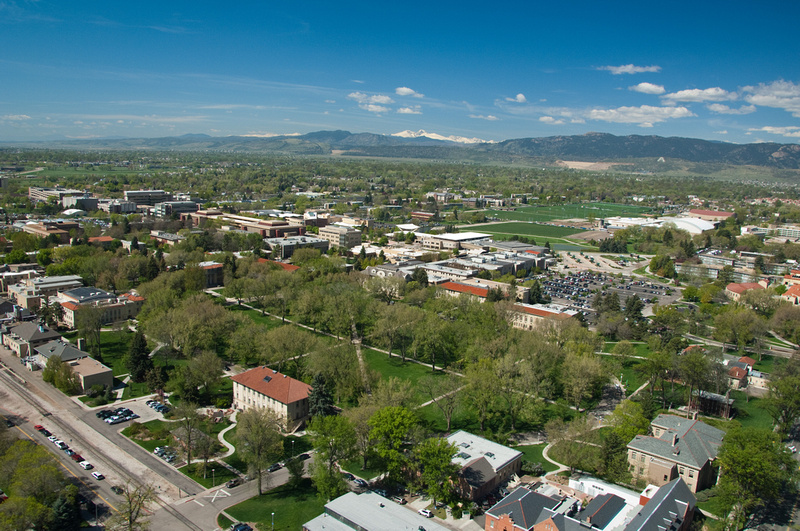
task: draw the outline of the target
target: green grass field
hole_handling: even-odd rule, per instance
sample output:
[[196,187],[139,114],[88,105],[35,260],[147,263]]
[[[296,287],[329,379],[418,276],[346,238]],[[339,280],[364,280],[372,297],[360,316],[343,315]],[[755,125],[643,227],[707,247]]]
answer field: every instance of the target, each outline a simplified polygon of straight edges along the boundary
[[637,206],[606,203],[589,203],[585,204],[547,205],[533,205],[517,207],[514,211],[494,210],[486,210],[487,217],[495,217],[502,219],[521,221],[548,222],[554,220],[579,218],[586,219],[590,217],[601,218],[620,216],[637,216],[651,212],[650,208]]
[[365,347],[362,351],[365,362],[370,369],[379,373],[383,380],[393,377],[410,381],[417,394],[417,400],[419,404],[423,403],[431,399],[423,394],[417,389],[417,382],[423,377],[432,375],[436,377],[440,377],[444,374],[438,370],[434,372],[428,367],[410,361],[402,362],[401,358],[394,356],[390,359],[387,354]]
[[523,453],[523,460],[535,463],[537,462],[541,464],[546,473],[554,472],[558,467],[545,459],[542,454],[544,447],[545,449],[546,444],[542,444],[517,446],[513,448]]
[[[288,484],[277,487],[260,496],[253,497],[226,510],[226,512],[241,522],[256,523],[259,529],[273,529],[277,531],[284,531],[301,529],[303,524],[323,513],[325,502],[318,497],[310,479],[305,478],[297,488],[293,488]],[[274,529],[271,525],[274,512]]]

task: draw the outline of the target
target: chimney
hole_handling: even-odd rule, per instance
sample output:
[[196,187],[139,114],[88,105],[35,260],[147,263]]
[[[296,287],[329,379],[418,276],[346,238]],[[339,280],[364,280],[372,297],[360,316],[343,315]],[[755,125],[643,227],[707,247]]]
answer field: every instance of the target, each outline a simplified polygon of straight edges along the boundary
[[677,443],[678,439],[677,433],[673,433],[672,436],[672,446],[675,447]]
[[77,348],[82,351],[85,351],[86,341],[86,339],[84,338],[78,338],[77,341]]

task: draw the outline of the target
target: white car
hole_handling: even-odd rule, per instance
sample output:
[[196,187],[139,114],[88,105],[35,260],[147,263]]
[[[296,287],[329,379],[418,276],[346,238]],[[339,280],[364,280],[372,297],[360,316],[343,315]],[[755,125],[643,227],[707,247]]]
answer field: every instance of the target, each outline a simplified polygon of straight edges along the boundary
[[54,443],[58,440],[56,436],[52,435],[48,437],[48,439],[49,441]]
[[430,510],[426,509],[421,509],[417,512],[421,515],[427,518],[431,518],[433,517],[433,513]]
[[87,461],[83,461],[78,464],[84,469],[87,470],[89,470],[93,468],[93,465]]
[[92,472],[91,474],[94,478],[98,480],[102,480],[105,479],[104,475],[98,472]]

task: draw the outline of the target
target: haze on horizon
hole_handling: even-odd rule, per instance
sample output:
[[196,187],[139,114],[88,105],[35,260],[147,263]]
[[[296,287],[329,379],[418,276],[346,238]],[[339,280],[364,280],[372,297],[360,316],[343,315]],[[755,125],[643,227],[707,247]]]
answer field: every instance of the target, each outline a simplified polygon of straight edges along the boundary
[[739,143],[769,142],[796,143],[800,137],[800,45],[795,37],[800,4],[772,1],[757,5],[736,0],[720,10],[704,3],[660,5],[626,1],[609,5],[581,0],[568,5],[513,2],[493,9],[454,2],[389,4],[358,2],[339,4],[315,1],[272,7],[264,3],[143,2],[131,3],[37,0],[0,1],[0,59],[5,77],[0,96],[0,141],[111,137],[159,137],[201,132],[213,136],[291,134],[333,129],[390,134],[407,130],[496,141],[512,138],[583,134],[589,132],[691,137]]

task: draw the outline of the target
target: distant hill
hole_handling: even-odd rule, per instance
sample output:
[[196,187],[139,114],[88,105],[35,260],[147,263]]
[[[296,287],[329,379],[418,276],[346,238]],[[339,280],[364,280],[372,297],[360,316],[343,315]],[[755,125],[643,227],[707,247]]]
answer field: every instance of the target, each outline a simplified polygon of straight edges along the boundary
[[516,139],[495,143],[471,143],[457,142],[436,134],[406,134],[402,136],[340,131],[314,131],[309,134],[268,137],[247,137],[243,136],[213,137],[202,134],[189,134],[177,137],[138,139],[105,139],[38,142],[0,143],[0,147],[9,146],[36,148],[88,150],[158,150],[250,152],[301,155],[339,155],[501,163],[554,163],[559,160],[591,162],[617,162],[668,159],[697,163],[756,166],[777,169],[800,169],[800,144],[761,143],[740,145],[689,138],[630,135],[619,136],[603,133],[589,133],[582,135]]

